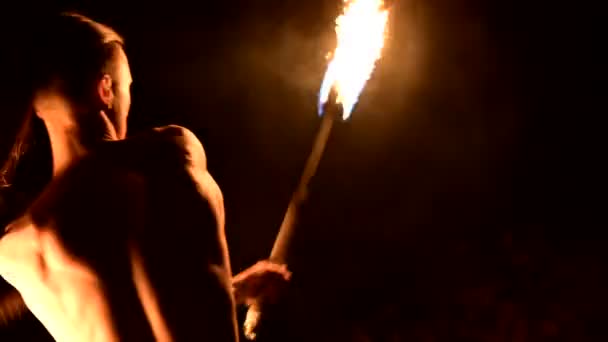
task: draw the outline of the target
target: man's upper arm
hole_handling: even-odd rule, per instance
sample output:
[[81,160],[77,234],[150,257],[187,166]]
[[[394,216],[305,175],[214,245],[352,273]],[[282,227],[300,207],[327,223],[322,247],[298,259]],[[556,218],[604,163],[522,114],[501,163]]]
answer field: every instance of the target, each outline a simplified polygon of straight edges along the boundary
[[[192,252],[176,252],[185,263],[181,268],[185,274],[181,294],[174,298],[179,301],[178,297],[191,293],[189,302],[197,312],[195,324],[186,319],[174,321],[170,325],[183,328],[178,330],[184,333],[189,331],[188,326],[197,325],[197,333],[213,341],[233,341],[238,338],[238,331],[236,322],[235,305],[232,294],[231,281],[232,276],[228,252],[228,248],[224,232],[224,211],[223,198],[220,189],[208,171],[206,155],[202,144],[192,132],[180,126],[170,126],[157,129],[165,141],[176,148],[177,153],[183,157],[181,166],[186,173],[185,182],[177,181],[176,186],[181,189],[175,194],[184,198],[179,211],[184,216],[175,219],[188,228],[181,231],[185,235],[178,240],[182,250],[188,250]],[[169,308],[172,303],[166,303]]]
[[208,201],[216,216],[220,230],[223,236],[225,219],[223,195],[219,187],[207,169],[207,158],[206,153],[202,144],[195,134],[186,128],[175,125],[171,125],[155,129],[159,132],[176,147],[185,158],[185,166],[191,178],[193,179],[199,193]]

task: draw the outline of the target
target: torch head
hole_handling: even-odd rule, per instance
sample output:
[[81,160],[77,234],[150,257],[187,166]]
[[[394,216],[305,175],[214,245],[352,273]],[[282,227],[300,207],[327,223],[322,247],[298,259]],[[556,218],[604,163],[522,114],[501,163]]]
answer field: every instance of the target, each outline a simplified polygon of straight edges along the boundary
[[[342,108],[342,118],[346,120],[351,114],[362,92],[374,69],[376,61],[380,58],[384,44],[388,12],[383,0],[343,0],[345,5],[343,13],[336,20],[336,27],[337,45],[335,50],[331,55],[331,60],[328,65],[319,94],[319,115],[328,114],[323,112],[325,104],[340,104]],[[329,100],[331,90],[337,91],[336,100]]]
[[336,87],[332,86],[329,93],[327,101],[321,104],[320,113],[323,116],[329,115],[335,118],[343,118],[343,106],[337,101],[338,93]]

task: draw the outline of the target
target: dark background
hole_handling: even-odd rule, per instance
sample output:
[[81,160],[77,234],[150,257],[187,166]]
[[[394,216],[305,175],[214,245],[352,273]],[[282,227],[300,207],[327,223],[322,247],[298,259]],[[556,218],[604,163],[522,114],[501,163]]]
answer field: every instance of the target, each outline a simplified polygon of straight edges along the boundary
[[[294,275],[291,289],[261,340],[300,341],[606,341],[607,295],[604,202],[600,185],[604,135],[598,119],[607,111],[600,95],[601,69],[598,13],[586,2],[402,0],[394,2],[384,54],[351,119],[336,126],[315,180],[296,238],[291,265]],[[169,123],[181,124],[195,131],[207,150],[210,169],[225,194],[229,250],[235,273],[267,256],[317,129],[316,95],[326,67],[325,54],[334,47],[333,22],[340,9],[340,1],[279,1],[183,2],[84,1],[39,4],[24,0],[16,9],[2,8],[3,35],[18,36],[20,28],[35,24],[34,15],[60,9],[75,9],[115,28],[125,36],[134,79],[131,132]],[[1,341],[34,339],[31,317],[0,332]],[[12,128],[10,112],[0,112],[4,146]],[[10,101],[11,80],[3,79],[2,102]]]

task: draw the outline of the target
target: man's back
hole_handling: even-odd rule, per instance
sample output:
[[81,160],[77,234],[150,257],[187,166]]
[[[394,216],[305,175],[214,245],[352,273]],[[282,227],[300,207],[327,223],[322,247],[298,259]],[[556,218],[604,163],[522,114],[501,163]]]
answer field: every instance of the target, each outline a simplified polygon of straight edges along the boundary
[[194,340],[233,341],[237,339],[234,305],[230,291],[231,274],[223,230],[224,218],[221,192],[207,171],[204,152],[198,141],[189,131],[174,126],[157,129],[140,137],[106,144],[52,182],[23,218],[14,223],[10,233],[0,241],[0,273],[21,292],[28,306],[57,340]]

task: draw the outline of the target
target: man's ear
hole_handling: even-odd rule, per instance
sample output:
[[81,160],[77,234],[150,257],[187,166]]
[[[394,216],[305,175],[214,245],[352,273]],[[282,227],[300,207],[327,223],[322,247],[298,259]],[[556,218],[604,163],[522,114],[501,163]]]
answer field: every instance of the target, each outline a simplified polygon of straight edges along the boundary
[[113,86],[112,78],[108,74],[104,74],[98,83],[97,88],[97,92],[101,101],[105,105],[109,108],[111,108],[114,99]]

